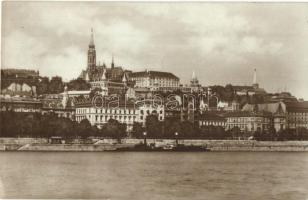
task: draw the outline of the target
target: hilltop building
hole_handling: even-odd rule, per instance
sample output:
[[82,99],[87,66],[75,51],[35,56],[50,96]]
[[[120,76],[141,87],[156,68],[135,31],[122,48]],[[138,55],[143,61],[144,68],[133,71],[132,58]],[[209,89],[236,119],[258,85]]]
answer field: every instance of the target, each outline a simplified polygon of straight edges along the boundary
[[251,86],[233,86],[233,90],[234,89],[236,94],[240,96],[247,95],[251,96],[254,95],[259,95],[266,94],[266,91],[262,88],[260,88],[258,83],[257,80],[257,73],[256,69],[254,69],[253,80],[253,82]]
[[121,66],[116,66],[114,61],[114,57],[112,55],[112,60],[109,68],[105,63],[97,65],[96,56],[96,51],[94,41],[93,28],[91,31],[91,36],[87,54],[87,68],[81,72],[80,78],[82,78],[91,84],[92,89],[96,88],[100,88],[102,91],[102,95],[107,95],[113,93],[121,92],[125,91],[125,88],[133,85],[129,80],[129,77],[132,72],[128,70],[124,70]]
[[39,72],[34,70],[18,69],[2,69],[1,72],[1,94],[4,95],[15,96],[19,96],[32,97],[37,95],[37,87],[39,80]]
[[190,79],[190,84],[191,92],[196,92],[200,91],[201,87],[201,84],[200,86],[199,81],[196,75],[195,76],[195,71],[193,71],[191,81]]
[[135,82],[135,87],[140,88],[149,88],[153,90],[158,90],[158,88],[178,88],[179,86],[179,78],[172,73],[168,72],[154,71],[145,70],[140,72],[135,72],[130,75],[130,79]]

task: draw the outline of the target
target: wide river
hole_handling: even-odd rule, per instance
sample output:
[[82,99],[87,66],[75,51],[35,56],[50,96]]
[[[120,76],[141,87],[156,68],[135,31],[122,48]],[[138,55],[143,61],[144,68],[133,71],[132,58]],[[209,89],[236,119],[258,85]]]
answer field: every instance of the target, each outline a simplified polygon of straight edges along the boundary
[[127,199],[148,200],[153,199],[157,200],[184,199],[203,199],[216,200],[226,199],[231,200],[236,199],[248,200],[252,199],[261,200],[277,199],[282,200],[308,200],[308,153],[264,152],[201,152],[197,153],[173,152],[98,152],[94,153],[86,152],[0,152],[0,198],[42,198],[97,199]]

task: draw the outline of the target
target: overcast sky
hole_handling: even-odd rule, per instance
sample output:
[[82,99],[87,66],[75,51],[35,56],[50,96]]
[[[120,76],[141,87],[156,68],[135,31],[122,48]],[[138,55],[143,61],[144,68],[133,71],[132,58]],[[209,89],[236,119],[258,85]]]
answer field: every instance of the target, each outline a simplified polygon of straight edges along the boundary
[[172,72],[180,78],[182,83],[189,83],[193,69],[202,84],[206,86],[215,84],[224,85],[228,83],[240,85],[252,85],[253,69],[257,68],[259,85],[271,92],[288,90],[298,97],[308,98],[308,3],[171,3],[132,3],[86,2],[3,2],[2,13],[2,69],[7,67],[38,69],[43,76],[61,75],[65,80],[75,79],[86,66],[87,52],[91,27],[93,27],[98,62],[110,65],[112,53],[115,56],[115,64],[134,71],[147,69],[168,71]]

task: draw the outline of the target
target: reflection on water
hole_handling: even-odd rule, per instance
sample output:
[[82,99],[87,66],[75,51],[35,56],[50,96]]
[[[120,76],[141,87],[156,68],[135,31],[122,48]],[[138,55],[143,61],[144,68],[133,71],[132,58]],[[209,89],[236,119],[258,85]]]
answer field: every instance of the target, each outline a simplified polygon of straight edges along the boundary
[[126,199],[236,199],[280,199],[291,200],[308,199],[308,153],[262,152],[205,152],[195,153],[163,152],[100,152],[94,153],[78,152],[0,152],[0,198],[73,198]]

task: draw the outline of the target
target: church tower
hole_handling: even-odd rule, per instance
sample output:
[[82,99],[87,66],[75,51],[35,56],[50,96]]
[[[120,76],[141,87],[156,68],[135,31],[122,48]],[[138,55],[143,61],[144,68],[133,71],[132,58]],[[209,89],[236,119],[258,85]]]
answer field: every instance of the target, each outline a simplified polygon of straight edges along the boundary
[[94,42],[93,32],[93,28],[91,28],[91,37],[89,45],[88,54],[88,60],[87,71],[89,72],[93,72],[96,68],[96,52]]

